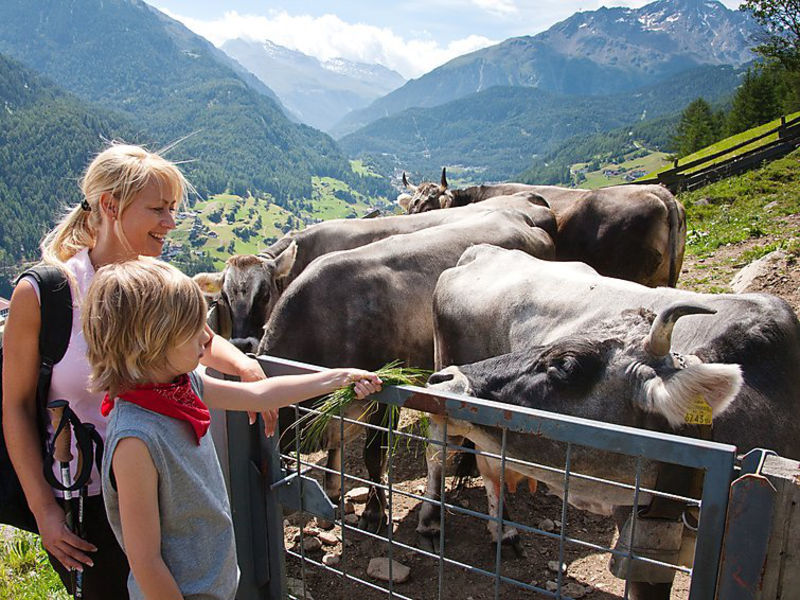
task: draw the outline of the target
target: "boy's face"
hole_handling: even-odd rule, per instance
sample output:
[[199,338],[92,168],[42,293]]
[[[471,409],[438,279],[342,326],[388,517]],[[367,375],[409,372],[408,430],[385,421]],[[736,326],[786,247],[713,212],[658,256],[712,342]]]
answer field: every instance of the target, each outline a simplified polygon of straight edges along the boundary
[[198,366],[200,358],[204,355],[205,349],[211,338],[211,336],[204,325],[196,334],[185,343],[175,346],[167,353],[166,360],[164,383],[169,381],[182,374],[191,372]]

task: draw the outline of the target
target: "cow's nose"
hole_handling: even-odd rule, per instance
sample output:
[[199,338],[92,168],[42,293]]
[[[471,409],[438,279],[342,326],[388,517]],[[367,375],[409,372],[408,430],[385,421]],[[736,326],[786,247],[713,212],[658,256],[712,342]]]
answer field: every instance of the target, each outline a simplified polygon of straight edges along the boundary
[[454,379],[453,373],[442,372],[432,373],[427,382],[428,385],[434,385],[445,382],[450,381]]
[[251,337],[246,338],[232,338],[230,341],[235,347],[245,353],[254,353],[258,347],[259,341],[257,338]]

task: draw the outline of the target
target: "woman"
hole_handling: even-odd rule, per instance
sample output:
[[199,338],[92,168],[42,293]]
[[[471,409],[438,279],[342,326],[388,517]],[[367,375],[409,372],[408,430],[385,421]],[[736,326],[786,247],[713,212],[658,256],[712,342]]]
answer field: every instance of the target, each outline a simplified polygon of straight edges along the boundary
[[[103,394],[88,392],[90,368],[86,358],[86,344],[81,331],[81,304],[96,270],[105,265],[143,256],[159,257],[167,234],[175,228],[175,211],[191,188],[177,167],[159,155],[133,145],[114,144],[97,156],[88,167],[80,183],[84,198],[42,241],[42,261],[61,267],[69,280],[73,298],[73,321],[68,350],[63,359],[54,367],[49,399],[66,398],[82,422],[93,423],[104,438],[106,422],[99,413]],[[31,278],[23,278],[13,292],[4,334],[3,395],[3,419],[6,444],[53,567],[68,587],[70,569],[85,570],[83,589],[85,599],[127,598],[128,564],[108,524],[100,491],[100,475],[93,469],[84,519],[87,539],[82,539],[67,529],[62,505],[45,479],[36,420],[35,394],[40,361],[38,339],[41,323],[37,283]],[[223,339],[213,335],[205,350],[203,364],[252,382],[265,377],[257,361],[244,355]]]

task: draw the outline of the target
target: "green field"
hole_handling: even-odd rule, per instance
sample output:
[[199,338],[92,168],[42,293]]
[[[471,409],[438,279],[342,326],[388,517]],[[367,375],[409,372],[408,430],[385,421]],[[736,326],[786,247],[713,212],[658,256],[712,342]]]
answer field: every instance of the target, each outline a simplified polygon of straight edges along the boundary
[[[585,180],[578,184],[579,188],[594,189],[627,183],[626,174],[636,172],[649,172],[660,168],[669,163],[667,154],[662,152],[653,152],[648,155],[629,159],[617,164],[613,163],[602,165],[598,170],[585,172]],[[579,163],[570,167],[573,173],[586,167],[587,163]],[[604,175],[607,170],[619,171],[618,175]]]
[[[283,205],[276,204],[270,196],[242,197],[231,194],[220,194],[195,201],[192,205],[179,213],[177,230],[170,235],[169,245],[173,248],[191,249],[194,253],[206,253],[214,262],[215,266],[221,268],[225,260],[234,254],[253,254],[262,250],[290,230],[302,228],[319,221],[340,218],[357,218],[376,207],[387,208],[389,201],[382,198],[375,200],[357,192],[341,181],[326,177],[314,177],[312,181],[312,199],[291,201]],[[354,161],[354,168],[361,169],[366,176],[371,174],[363,164]],[[169,247],[164,256],[169,256]]]

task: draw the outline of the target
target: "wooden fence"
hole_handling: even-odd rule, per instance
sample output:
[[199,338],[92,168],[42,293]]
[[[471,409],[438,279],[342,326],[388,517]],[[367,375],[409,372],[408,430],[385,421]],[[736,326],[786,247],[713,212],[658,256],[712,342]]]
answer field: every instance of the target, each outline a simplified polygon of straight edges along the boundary
[[[783,116],[779,126],[717,153],[679,165],[676,159],[674,168],[659,173],[652,178],[636,180],[635,184],[646,184],[651,183],[662,184],[674,193],[697,188],[760,166],[765,162],[785,156],[800,145],[800,116],[788,121]],[[776,133],[778,134],[777,139],[746,152],[726,158],[722,158]]]

